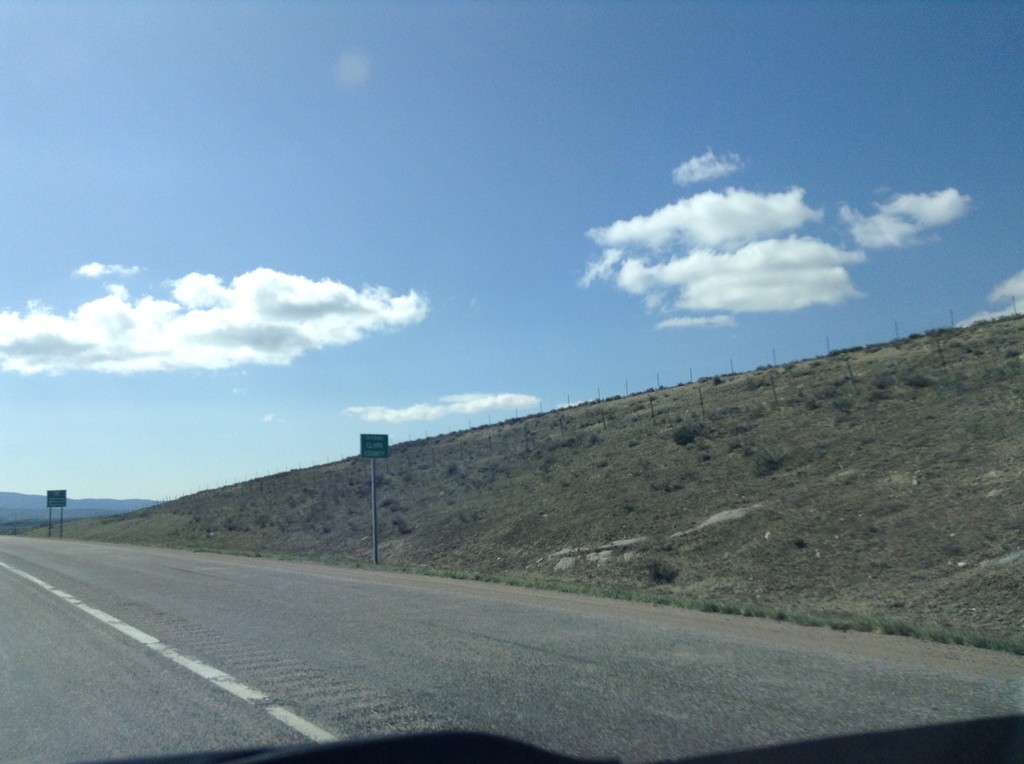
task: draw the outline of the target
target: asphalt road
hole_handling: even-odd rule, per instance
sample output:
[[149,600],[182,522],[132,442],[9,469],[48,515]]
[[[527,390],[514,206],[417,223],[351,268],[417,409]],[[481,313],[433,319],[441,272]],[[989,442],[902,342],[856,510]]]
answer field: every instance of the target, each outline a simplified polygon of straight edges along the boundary
[[65,541],[0,537],[0,760],[5,762],[70,761],[369,737],[424,730],[457,729],[500,733],[568,755],[650,761],[826,736],[1024,712],[1024,658],[879,635],[855,634],[486,584],[266,560]]

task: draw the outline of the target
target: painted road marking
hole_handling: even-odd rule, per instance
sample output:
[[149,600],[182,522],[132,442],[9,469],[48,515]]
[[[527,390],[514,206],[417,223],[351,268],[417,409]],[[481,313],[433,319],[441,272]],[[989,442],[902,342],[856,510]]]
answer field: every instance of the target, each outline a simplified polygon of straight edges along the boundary
[[35,584],[151,650],[208,681],[217,687],[255,706],[262,708],[267,714],[310,740],[320,743],[333,742],[339,740],[335,735],[300,716],[285,706],[271,703],[271,698],[264,693],[243,683],[232,676],[202,661],[183,654],[163,643],[156,637],[136,628],[101,610],[90,606],[67,593],[26,572],[0,562],[1,567]]

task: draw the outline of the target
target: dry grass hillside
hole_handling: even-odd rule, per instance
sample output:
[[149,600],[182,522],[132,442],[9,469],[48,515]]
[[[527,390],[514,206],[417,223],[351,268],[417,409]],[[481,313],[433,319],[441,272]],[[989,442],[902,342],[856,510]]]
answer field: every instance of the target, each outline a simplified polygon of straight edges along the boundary
[[[382,564],[656,596],[720,609],[922,634],[935,627],[1014,640],[1024,632],[1024,321],[1014,318],[833,353],[824,357],[591,403],[392,447],[390,458],[377,461]],[[369,463],[354,458],[207,491],[127,516],[69,524],[65,536],[191,548],[293,556],[340,563],[370,558]]]

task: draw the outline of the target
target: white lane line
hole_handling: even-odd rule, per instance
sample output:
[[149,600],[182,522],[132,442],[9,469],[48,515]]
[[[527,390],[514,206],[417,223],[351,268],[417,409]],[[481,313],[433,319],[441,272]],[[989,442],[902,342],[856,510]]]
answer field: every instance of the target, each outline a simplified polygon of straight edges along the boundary
[[267,713],[315,742],[322,743],[335,742],[338,738],[314,724],[296,714],[286,707],[278,705],[266,706]]
[[338,741],[336,736],[281,705],[266,705],[272,700],[266,694],[241,682],[232,676],[202,661],[185,655],[163,643],[156,637],[134,627],[103,611],[85,604],[73,596],[24,571],[0,562],[1,567],[39,586],[98,620],[213,684],[217,687],[249,703],[261,707],[269,715],[310,740],[321,743]]

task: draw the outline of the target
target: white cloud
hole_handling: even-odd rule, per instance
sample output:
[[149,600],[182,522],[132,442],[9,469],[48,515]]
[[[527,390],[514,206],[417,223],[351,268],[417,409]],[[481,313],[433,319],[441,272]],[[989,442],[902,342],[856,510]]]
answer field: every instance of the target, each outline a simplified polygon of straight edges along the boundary
[[698,157],[694,157],[675,168],[673,172],[673,178],[676,183],[683,186],[693,183],[725,176],[730,174],[742,168],[743,164],[738,154],[728,154],[718,158],[709,147],[706,153]]
[[587,288],[597,279],[609,281],[624,291],[643,297],[648,308],[669,311],[711,312],[718,315],[669,317],[657,324],[657,328],[671,328],[730,325],[734,319],[722,313],[795,310],[818,304],[834,305],[858,294],[844,265],[863,261],[863,252],[848,251],[809,236],[777,236],[821,219],[824,213],[805,205],[803,188],[795,187],[780,193],[757,193],[731,187],[722,193],[706,191],[659,209],[652,214],[618,221],[607,227],[591,229],[587,236],[604,247],[601,257],[589,265],[579,285]]
[[[586,235],[601,247],[601,256],[589,263],[578,285],[588,287],[598,280],[608,281],[626,292],[642,297],[647,308],[668,315],[656,325],[659,329],[730,325],[736,313],[798,310],[815,305],[835,305],[860,295],[846,267],[866,260],[863,250],[848,250],[815,237],[797,234],[804,225],[823,220],[824,213],[805,204],[805,190],[797,186],[778,193],[760,193],[730,187],[723,192],[705,191],[644,214],[588,230]],[[967,213],[971,199],[953,188],[926,194],[902,194],[878,206],[877,214],[867,217],[844,205],[839,212],[861,247],[900,246],[913,242],[920,232],[950,222]],[[717,157],[711,150],[675,168],[677,182],[687,183],[732,172],[743,165],[735,154]],[[678,316],[678,312],[705,314]]]
[[735,320],[732,316],[724,314],[709,316],[690,316],[669,318],[658,323],[655,328],[659,329],[682,328],[729,326],[733,326],[736,324]]
[[424,421],[435,420],[451,414],[477,414],[491,410],[536,409],[540,404],[540,400],[534,396],[512,393],[490,394],[473,393],[447,396],[441,398],[439,403],[434,404],[422,403],[399,409],[380,406],[360,407],[347,407],[343,413],[359,416],[364,422],[385,422],[394,424],[415,421]]
[[77,275],[92,278],[98,278],[104,276],[114,276],[125,277],[134,275],[140,272],[139,266],[132,266],[128,267],[114,264],[103,264],[96,262],[92,262],[78,268],[74,273]]
[[810,209],[803,201],[804,189],[795,187],[786,192],[763,194],[729,187],[724,193],[707,191],[666,206],[649,215],[640,215],[627,220],[620,220],[607,227],[590,229],[586,234],[605,249],[639,247],[658,250],[668,245],[686,245],[716,247],[733,246],[798,228],[808,222],[821,220],[823,211]]
[[966,214],[969,208],[970,198],[953,188],[928,194],[905,194],[897,196],[885,204],[874,204],[879,212],[868,217],[844,204],[841,208],[839,217],[848,224],[855,241],[861,246],[869,248],[900,247],[915,243],[917,235],[925,230],[949,223]]
[[1016,299],[1024,300],[1024,270],[1022,270],[999,285],[990,293],[989,300],[993,302],[1012,301]]
[[617,248],[611,248],[604,251],[600,260],[594,262],[589,265],[585,274],[578,284],[583,287],[589,287],[595,279],[599,279],[608,280],[614,275],[615,267],[622,259],[624,254],[622,250]]
[[961,327],[982,321],[995,319],[1016,314],[1019,308],[1024,310],[1024,269],[995,287],[989,295],[988,300],[993,303],[1007,303],[1003,309],[992,311],[982,311],[961,322]]
[[221,369],[249,363],[283,365],[308,351],[358,341],[368,333],[393,329],[419,322],[427,315],[427,301],[414,291],[396,297],[383,287],[364,287],[361,291],[329,279],[317,281],[260,267],[236,277],[227,285],[213,275],[192,273],[174,282],[171,300],[146,296],[133,302],[124,286],[108,286],[108,296],[81,305],[67,316],[59,316],[31,302],[25,314],[9,311],[0,312],[0,369],[29,374],[85,370],[122,373],[182,369]]
[[351,52],[340,55],[334,65],[334,76],[336,84],[343,89],[352,90],[359,88],[368,81],[372,72],[371,62],[368,56],[359,52]]
[[721,253],[705,249],[696,249],[683,256],[652,264],[642,257],[623,260],[615,282],[625,291],[647,297],[649,305],[661,305],[665,291],[678,289],[678,297],[673,308],[692,311],[758,312],[795,310],[818,304],[834,304],[858,295],[843,264],[863,261],[864,257],[861,252],[848,252],[813,238],[791,237],[783,240],[773,239],[752,242],[733,252]]

